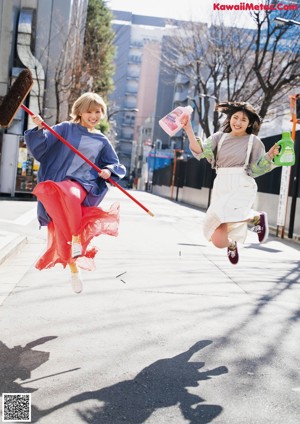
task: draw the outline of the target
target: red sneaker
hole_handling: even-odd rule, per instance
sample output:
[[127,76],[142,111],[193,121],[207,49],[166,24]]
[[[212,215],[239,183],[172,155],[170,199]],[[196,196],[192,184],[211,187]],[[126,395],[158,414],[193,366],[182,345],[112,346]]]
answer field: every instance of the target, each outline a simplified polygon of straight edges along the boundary
[[268,222],[268,218],[266,212],[260,212],[259,216],[259,220],[258,224],[254,226],[253,231],[257,233],[258,237],[260,243],[264,243],[267,239],[269,234]]
[[227,248],[227,254],[229,261],[233,264],[237,264],[239,259],[238,249],[237,246],[237,242],[234,242],[234,248],[230,247]]

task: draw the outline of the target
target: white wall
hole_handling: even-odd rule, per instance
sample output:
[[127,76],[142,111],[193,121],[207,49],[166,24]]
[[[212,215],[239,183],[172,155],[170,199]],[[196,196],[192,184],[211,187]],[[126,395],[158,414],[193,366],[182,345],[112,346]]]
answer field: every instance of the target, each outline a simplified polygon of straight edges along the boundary
[[[179,188],[178,195],[178,201],[194,206],[199,207],[200,209],[207,210],[208,194],[209,190],[207,188],[195,189],[187,187]],[[269,226],[276,228],[278,204],[279,196],[272,194],[259,192],[255,203],[253,207],[256,210],[260,211],[262,210],[268,212]],[[171,187],[163,186],[153,186],[153,194],[154,194],[171,199]],[[299,198],[298,200],[297,206],[298,208],[298,214],[296,209],[294,227],[294,237],[300,237],[300,227]],[[286,215],[286,222],[285,229],[288,230],[290,213],[291,198],[289,197]],[[176,200],[177,187],[174,187],[173,194],[173,200]]]

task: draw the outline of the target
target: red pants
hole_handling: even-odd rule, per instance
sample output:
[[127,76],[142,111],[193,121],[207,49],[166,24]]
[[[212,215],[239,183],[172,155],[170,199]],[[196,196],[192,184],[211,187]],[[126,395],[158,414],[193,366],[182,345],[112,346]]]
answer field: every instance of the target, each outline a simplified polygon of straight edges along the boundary
[[[37,269],[49,268],[60,262],[64,267],[70,263],[76,263],[79,267],[90,270],[94,269],[94,258],[97,252],[97,248],[87,248],[92,238],[101,234],[106,234],[115,236],[118,234],[119,214],[119,206],[115,203],[107,212],[98,207],[86,207],[81,205],[86,196],[86,192],[80,184],[74,181],[67,180],[60,182],[46,181],[38,184],[34,189],[33,193],[43,205],[52,221],[48,224],[48,245],[46,251],[36,264]],[[71,256],[71,245],[72,235],[80,235],[83,249],[83,255],[75,260]]]

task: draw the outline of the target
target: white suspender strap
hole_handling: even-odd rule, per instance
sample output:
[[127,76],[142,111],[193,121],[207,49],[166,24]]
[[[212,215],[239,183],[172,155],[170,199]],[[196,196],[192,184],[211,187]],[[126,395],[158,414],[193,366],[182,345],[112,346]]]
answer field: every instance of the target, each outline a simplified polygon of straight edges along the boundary
[[223,134],[220,139],[218,143],[217,144],[217,152],[215,156],[215,166],[216,170],[218,168],[217,164],[218,154],[226,137],[227,137],[227,133],[223,133]]
[[217,153],[218,155],[219,151],[221,148],[224,141],[227,136],[227,133],[223,133],[223,134],[220,139],[217,145]]
[[251,134],[248,142],[247,155],[246,153],[245,167],[248,166],[249,162],[252,149],[254,139],[254,135],[252,134]]

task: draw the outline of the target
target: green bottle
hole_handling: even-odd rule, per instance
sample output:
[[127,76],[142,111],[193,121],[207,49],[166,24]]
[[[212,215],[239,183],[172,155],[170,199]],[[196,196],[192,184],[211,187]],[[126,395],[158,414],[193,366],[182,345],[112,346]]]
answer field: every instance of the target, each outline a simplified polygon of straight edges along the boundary
[[274,163],[279,166],[293,166],[295,163],[295,158],[294,143],[292,138],[291,137],[290,132],[282,132],[282,137],[280,141],[276,143],[280,148],[279,154],[274,156]]

